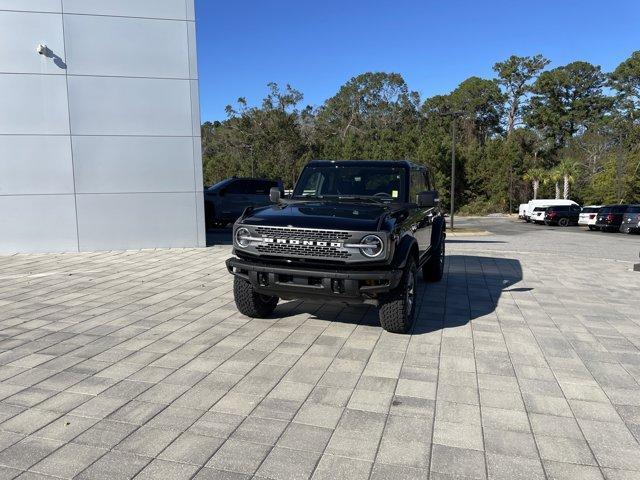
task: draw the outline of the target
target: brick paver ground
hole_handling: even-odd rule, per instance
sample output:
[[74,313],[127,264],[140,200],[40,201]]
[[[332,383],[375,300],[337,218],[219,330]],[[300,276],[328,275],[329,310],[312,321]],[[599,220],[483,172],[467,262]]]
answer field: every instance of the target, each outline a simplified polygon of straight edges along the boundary
[[554,254],[554,242],[564,238],[589,251],[588,232],[556,233],[542,230],[517,236],[492,236],[451,242],[444,281],[420,286],[419,317],[411,336],[383,333],[371,308],[289,302],[280,304],[273,319],[251,319],[237,313],[232,300],[231,277],[222,266],[230,248],[0,257],[0,478],[165,479],[242,479],[252,477],[278,479],[587,479],[640,479],[640,273],[629,271],[637,252],[626,236],[597,237],[616,251],[620,240],[631,253],[628,261]]

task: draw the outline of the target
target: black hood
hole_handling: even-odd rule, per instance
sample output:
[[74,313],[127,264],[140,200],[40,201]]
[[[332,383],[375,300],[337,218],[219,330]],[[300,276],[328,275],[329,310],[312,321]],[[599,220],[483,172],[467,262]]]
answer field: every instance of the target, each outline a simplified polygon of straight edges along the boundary
[[242,219],[242,223],[252,225],[279,226],[288,226],[300,228],[319,228],[340,230],[377,231],[381,218],[394,207],[381,204],[324,201],[302,201],[289,204],[281,204],[255,209]]

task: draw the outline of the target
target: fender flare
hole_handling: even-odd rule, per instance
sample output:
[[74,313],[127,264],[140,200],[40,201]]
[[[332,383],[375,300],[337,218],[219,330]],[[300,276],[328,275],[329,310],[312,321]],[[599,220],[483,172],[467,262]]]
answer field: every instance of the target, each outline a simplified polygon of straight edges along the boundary
[[431,250],[438,249],[442,240],[446,237],[446,224],[443,216],[439,215],[434,220],[432,225],[431,240]]
[[417,262],[419,261],[419,251],[417,242],[415,238],[409,235],[405,235],[397,246],[394,255],[392,263],[394,268],[403,269],[407,263],[407,259],[412,255],[414,255]]

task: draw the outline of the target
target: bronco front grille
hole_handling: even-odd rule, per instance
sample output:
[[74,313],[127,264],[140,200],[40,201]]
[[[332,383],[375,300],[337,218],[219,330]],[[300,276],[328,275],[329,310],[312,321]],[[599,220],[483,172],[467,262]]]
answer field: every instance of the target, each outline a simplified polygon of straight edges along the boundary
[[269,227],[255,227],[256,236],[264,238],[277,239],[307,241],[326,242],[328,245],[310,245],[272,242],[270,243],[260,243],[255,246],[256,250],[260,253],[268,255],[276,255],[298,257],[309,257],[333,259],[347,259],[351,257],[351,253],[343,247],[331,245],[331,243],[343,243],[351,237],[349,232],[331,230],[315,229],[292,228],[288,227],[281,228]]
[[279,238],[305,240],[338,241],[343,241],[350,238],[350,232],[318,229],[309,229],[286,227],[282,228],[266,227],[256,227],[255,229],[258,236],[275,238]]

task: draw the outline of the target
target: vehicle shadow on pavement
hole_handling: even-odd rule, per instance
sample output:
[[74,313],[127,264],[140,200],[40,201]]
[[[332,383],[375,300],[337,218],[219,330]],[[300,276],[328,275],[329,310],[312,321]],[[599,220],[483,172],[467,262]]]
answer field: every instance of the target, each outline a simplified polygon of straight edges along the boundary
[[[503,292],[530,292],[531,288],[511,288],[523,279],[521,263],[514,259],[483,256],[455,254],[447,256],[444,276],[441,281],[432,283],[419,281],[417,312],[411,334],[416,335],[428,333],[442,329],[462,326],[476,319],[488,317],[494,313]],[[376,308],[368,305],[345,306],[341,304],[293,301],[280,303],[273,314],[273,318],[284,318],[303,313],[310,313],[313,319],[334,322],[350,323],[380,327]]]
[[[457,254],[447,256],[445,267],[445,274],[442,280],[436,283],[421,283],[421,299],[420,308],[412,331],[413,335],[427,333],[442,329],[451,328],[465,325],[471,321],[492,316],[504,292],[529,292],[531,288],[511,288],[522,280],[523,276],[521,263],[515,259],[495,257]],[[501,303],[510,303],[503,299]]]

